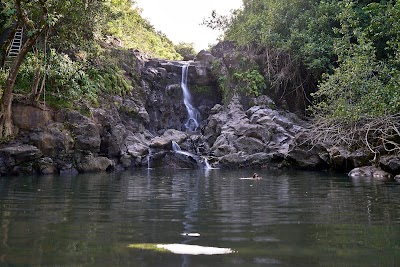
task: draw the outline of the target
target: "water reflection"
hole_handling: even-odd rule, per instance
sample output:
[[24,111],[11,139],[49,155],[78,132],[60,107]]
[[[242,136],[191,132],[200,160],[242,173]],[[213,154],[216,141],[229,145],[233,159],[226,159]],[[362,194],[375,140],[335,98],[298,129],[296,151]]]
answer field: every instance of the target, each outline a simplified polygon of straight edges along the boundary
[[[360,266],[394,266],[400,259],[400,185],[351,179],[345,176],[317,173],[266,171],[260,174],[263,180],[240,180],[239,177],[248,177],[251,171],[203,170],[164,170],[154,169],[134,172],[69,176],[53,176],[10,178],[0,179],[0,265],[66,265],[99,266],[129,265],[138,266]],[[127,245],[133,243],[174,244],[172,243],[229,248],[234,249],[238,253],[227,255],[203,256],[161,254],[154,252],[128,249]]]

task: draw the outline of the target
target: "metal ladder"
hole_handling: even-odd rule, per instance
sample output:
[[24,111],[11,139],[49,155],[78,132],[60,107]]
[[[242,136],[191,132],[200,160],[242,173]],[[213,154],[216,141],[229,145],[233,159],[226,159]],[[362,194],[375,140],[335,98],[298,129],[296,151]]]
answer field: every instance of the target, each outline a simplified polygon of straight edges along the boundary
[[8,65],[12,63],[19,53],[21,49],[23,40],[23,29],[22,27],[18,27],[16,31],[12,42],[7,54],[5,65]]

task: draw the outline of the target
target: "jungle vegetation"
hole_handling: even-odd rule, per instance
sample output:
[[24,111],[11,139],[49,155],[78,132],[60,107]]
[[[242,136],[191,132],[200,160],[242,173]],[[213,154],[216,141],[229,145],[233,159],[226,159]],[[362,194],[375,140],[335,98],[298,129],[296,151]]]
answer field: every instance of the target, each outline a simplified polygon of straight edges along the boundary
[[[11,119],[11,106],[13,97],[18,94],[28,98],[31,103],[38,105],[45,99],[47,104],[59,107],[72,107],[77,100],[84,100],[95,105],[99,95],[105,92],[117,94],[125,94],[133,90],[135,78],[127,79],[127,74],[121,66],[121,58],[125,58],[128,53],[138,50],[151,56],[170,59],[181,59],[182,57],[175,49],[174,45],[162,32],[157,32],[151,24],[141,16],[141,11],[132,0],[70,0],[66,1],[50,0],[1,0],[0,5],[0,31],[1,35],[0,50],[0,59],[1,67],[0,72],[1,102],[0,137],[8,137],[13,135],[13,127]],[[17,58],[7,58],[7,53],[15,33],[21,26],[24,30],[24,41]],[[136,62],[130,62],[132,68]]]
[[[400,0],[369,1],[365,0],[243,0],[243,8],[232,11],[229,16],[221,16],[214,12],[204,22],[205,26],[224,30],[223,39],[237,44],[242,52],[237,54],[239,58],[247,53],[250,57],[242,59],[244,68],[228,74],[233,77],[220,77],[223,84],[238,83],[249,94],[269,93],[277,101],[288,101],[300,98],[308,107],[305,113],[311,120],[310,139],[314,144],[323,141],[355,149],[363,147],[378,155],[383,146],[386,151],[400,153]],[[137,49],[158,58],[181,59],[180,53],[193,53],[190,44],[173,44],[164,34],[157,32],[149,22],[142,18],[133,0],[1,0],[0,5],[1,57],[0,85],[2,89],[0,128],[0,137],[12,136],[11,105],[14,92],[24,95],[33,103],[38,103],[46,96],[47,101],[56,106],[69,106],[80,98],[95,104],[101,93],[127,94],[134,89],[134,77],[128,81],[119,59],[130,49]],[[5,52],[17,27],[25,27],[26,40],[19,55],[12,63],[7,63]],[[119,47],[118,51],[109,49],[110,42],[115,47]]]
[[214,12],[202,23],[212,28],[225,30],[223,39],[235,42],[242,47],[260,51],[264,54],[263,73],[267,83],[275,90],[283,92],[290,90],[298,90],[298,95],[310,93],[307,114],[313,119],[309,137],[314,144],[322,141],[355,149],[362,147],[376,154],[380,153],[383,146],[386,151],[400,153],[400,0],[369,1],[365,0],[289,0],[285,1],[273,0],[243,0],[244,8],[233,11],[229,16],[221,16]]

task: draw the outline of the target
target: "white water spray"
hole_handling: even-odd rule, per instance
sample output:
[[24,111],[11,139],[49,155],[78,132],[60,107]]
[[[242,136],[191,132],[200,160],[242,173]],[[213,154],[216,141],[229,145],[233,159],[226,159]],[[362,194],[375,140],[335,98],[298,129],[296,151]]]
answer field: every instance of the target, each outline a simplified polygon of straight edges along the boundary
[[174,141],[172,141],[172,149],[174,152],[181,151],[181,149],[179,145],[179,144]]
[[208,170],[212,169],[211,165],[209,164],[208,159],[204,157],[204,161],[205,169]]
[[150,164],[151,156],[151,149],[149,146],[148,150],[148,154],[146,158],[147,160],[147,169],[150,170],[151,168]]
[[202,167],[207,170],[213,169],[209,163],[207,158],[205,157],[200,157],[187,151],[183,151],[179,145],[179,144],[174,141],[171,142],[172,149],[175,153],[187,156],[188,157],[190,157],[194,159],[200,167]]
[[189,118],[185,124],[186,130],[192,131],[196,131],[199,126],[199,122],[198,121],[200,117],[200,114],[198,110],[193,106],[190,93],[188,89],[187,81],[188,75],[188,70],[190,63],[187,63],[182,66],[182,77],[181,86],[183,91],[184,101],[188,114]]

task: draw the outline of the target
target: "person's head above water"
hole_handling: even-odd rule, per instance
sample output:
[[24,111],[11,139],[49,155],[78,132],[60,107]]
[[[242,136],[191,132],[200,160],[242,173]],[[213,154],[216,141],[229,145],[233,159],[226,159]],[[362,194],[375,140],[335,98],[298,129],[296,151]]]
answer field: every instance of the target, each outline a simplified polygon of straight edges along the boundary
[[258,178],[259,177],[257,173],[254,173],[253,176],[253,178]]

